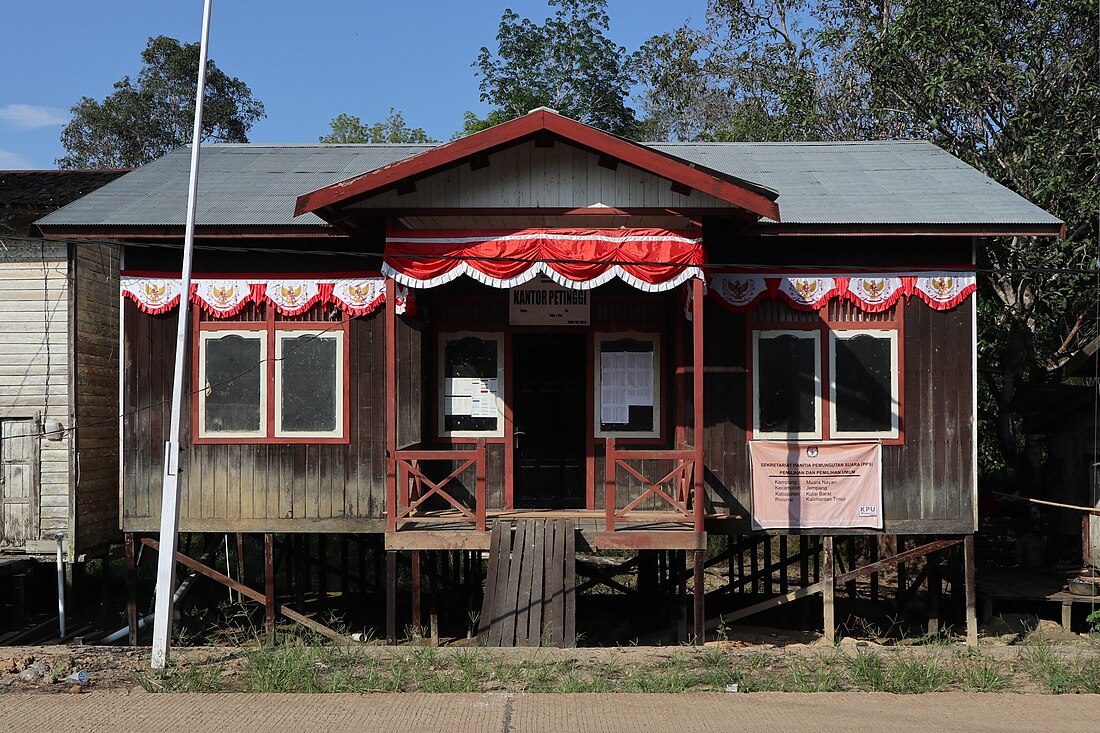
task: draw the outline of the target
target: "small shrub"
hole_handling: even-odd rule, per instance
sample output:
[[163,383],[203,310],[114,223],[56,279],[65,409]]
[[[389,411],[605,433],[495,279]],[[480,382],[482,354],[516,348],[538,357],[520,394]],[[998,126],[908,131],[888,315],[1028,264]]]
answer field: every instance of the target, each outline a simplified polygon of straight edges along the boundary
[[847,658],[849,673],[853,683],[861,690],[872,692],[885,690],[887,686],[886,671],[886,663],[880,654],[874,651],[866,652],[860,651],[855,656]]
[[1006,690],[1010,685],[1012,678],[996,661],[985,657],[971,658],[964,662],[962,669],[962,689],[967,692],[1000,692]]
[[910,655],[901,655],[889,665],[887,691],[899,694],[912,694],[944,691],[952,681],[954,676],[952,668],[938,657]]

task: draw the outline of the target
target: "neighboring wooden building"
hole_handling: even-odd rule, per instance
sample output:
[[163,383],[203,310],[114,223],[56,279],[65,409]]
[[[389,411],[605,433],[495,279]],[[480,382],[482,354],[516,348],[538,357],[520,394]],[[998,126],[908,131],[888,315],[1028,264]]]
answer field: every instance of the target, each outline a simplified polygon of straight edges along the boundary
[[[118,248],[114,245],[89,243],[81,246],[40,239],[32,224],[37,219],[121,176],[125,171],[0,171],[0,350],[0,553],[55,553],[55,535],[65,534],[66,555],[72,560],[120,538],[117,521],[117,328]],[[73,425],[88,426],[74,432]]]
[[[395,552],[438,552],[490,549],[492,527],[521,517],[564,516],[575,522],[577,547],[687,552],[694,558],[696,635],[703,633],[702,570],[707,535],[822,535],[827,569],[800,593],[824,592],[831,608],[833,535],[950,535],[920,547],[911,558],[969,540],[977,527],[974,238],[989,235],[1058,235],[1063,224],[927,142],[801,144],[636,144],[539,109],[519,119],[442,146],[214,146],[203,150],[194,291],[188,300],[194,319],[182,464],[181,531],[385,533],[393,595]],[[122,319],[122,529],[129,534],[155,531],[179,295],[179,269],[187,154],[179,150],[38,223],[46,237],[124,240]]]

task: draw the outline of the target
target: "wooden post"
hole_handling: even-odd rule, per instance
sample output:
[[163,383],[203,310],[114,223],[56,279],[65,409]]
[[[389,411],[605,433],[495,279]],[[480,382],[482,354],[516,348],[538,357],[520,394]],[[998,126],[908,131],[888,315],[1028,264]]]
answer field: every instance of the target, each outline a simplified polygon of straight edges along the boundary
[[397,401],[396,356],[397,345],[396,330],[396,293],[395,280],[387,277],[384,313],[386,346],[385,352],[385,386],[386,390],[385,423],[386,486],[388,490],[387,527],[389,532],[397,531],[396,516],[399,508],[396,457],[397,443],[397,420],[396,407]]
[[692,440],[695,452],[693,473],[694,481],[693,501],[694,515],[694,530],[698,533],[704,532],[704,511],[705,507],[704,484],[705,465],[704,446],[704,350],[703,345],[704,287],[703,280],[695,277],[692,281],[693,349],[693,425]]
[[762,569],[763,575],[763,587],[765,596],[771,597],[774,593],[774,588],[773,584],[774,578],[774,568],[772,554],[772,536],[765,534],[763,537],[763,565]]
[[306,566],[304,552],[305,541],[309,538],[292,534],[293,574],[294,579],[293,586],[295,597],[295,601],[298,608],[304,608],[306,577]]
[[[907,586],[907,570],[906,563],[902,562],[897,564],[897,579],[898,585],[896,598],[901,598],[906,594]],[[905,550],[905,538],[899,534],[896,538],[896,554],[902,554]]]
[[[235,537],[236,541],[236,553],[237,561],[238,581],[247,585],[248,583],[245,578],[244,547],[244,536],[242,532],[237,532]],[[237,595],[238,603],[243,603],[244,597],[238,591]]]
[[686,551],[682,550],[673,551],[677,576],[678,604],[678,640],[682,642],[687,641],[687,600],[686,581],[687,577],[686,560]]
[[[880,555],[880,547],[881,537],[873,537],[869,543],[870,560],[871,564],[878,563]],[[870,575],[870,597],[873,602],[879,601],[879,573],[876,571]]]
[[940,553],[936,552],[930,554],[927,558],[928,567],[927,578],[928,604],[927,602],[928,620],[927,632],[929,636],[937,636],[940,631],[940,600],[942,584],[939,569]]
[[419,633],[422,626],[421,603],[421,552],[418,550],[413,550],[411,554],[411,601],[412,625],[415,633]]
[[967,534],[964,538],[964,552],[966,608],[967,640],[968,646],[978,647],[978,628],[976,612],[976,579],[975,540],[973,534]]
[[[847,553],[848,557],[847,568],[848,571],[854,570],[858,564],[857,537],[852,535],[847,538]],[[851,579],[846,585],[845,592],[848,598],[855,598],[857,594],[857,584],[855,579]]]
[[265,627],[267,644],[270,646],[275,644],[275,582],[274,559],[274,542],[272,533],[264,533],[265,580]]
[[695,645],[702,646],[705,640],[705,609],[704,552],[700,550],[694,550],[694,576],[693,599],[694,623],[693,636]]
[[835,570],[834,537],[830,535],[823,538],[823,566],[822,570],[824,587],[823,592],[823,625],[825,638],[831,644],[836,644],[835,599]]
[[387,632],[387,644],[396,645],[397,641],[397,610],[396,606],[397,586],[397,562],[396,551],[392,550],[385,551],[386,559],[386,602]]
[[779,593],[785,596],[789,591],[788,568],[787,554],[788,556],[788,539],[787,535],[779,535],[779,574]]
[[615,449],[615,438],[606,439],[605,455],[605,531],[613,533],[615,526],[615,520],[616,498],[615,494],[616,474]]
[[486,442],[484,438],[480,438],[476,443],[477,459],[475,470],[475,479],[476,483],[475,490],[475,527],[478,532],[486,531],[487,496],[486,481],[487,462],[486,457]]
[[137,646],[138,640],[137,583],[135,552],[135,539],[133,533],[125,533],[124,540],[126,568],[127,602],[127,619],[129,627],[128,640],[129,646]]
[[318,597],[323,601],[327,598],[328,584],[328,549],[327,536],[323,534],[317,536],[318,575]]

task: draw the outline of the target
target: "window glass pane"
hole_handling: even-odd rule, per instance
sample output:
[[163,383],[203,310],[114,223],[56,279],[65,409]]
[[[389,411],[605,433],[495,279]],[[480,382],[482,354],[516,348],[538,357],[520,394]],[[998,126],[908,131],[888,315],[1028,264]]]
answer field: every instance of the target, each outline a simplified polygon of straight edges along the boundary
[[758,340],[757,371],[759,422],[758,429],[763,432],[780,433],[812,433],[817,431],[816,418],[816,370],[818,357],[815,340],[787,334],[775,335],[761,334]]
[[256,433],[261,430],[261,421],[262,339],[258,337],[246,337],[238,335],[207,338],[203,341],[205,347],[204,362],[205,371],[204,426],[205,433]]
[[649,341],[630,339],[613,340],[600,343],[600,432],[650,432],[654,430],[655,383],[654,344]]
[[337,428],[337,339],[308,334],[296,337],[284,337],[280,338],[281,380],[280,432],[334,432]]
[[495,431],[497,427],[498,362],[497,357],[498,346],[495,340],[468,337],[447,341],[444,348],[444,431]]
[[860,334],[852,337],[835,339],[835,417],[837,430],[841,432],[889,432],[893,431],[892,362],[892,344],[890,339],[866,334]]

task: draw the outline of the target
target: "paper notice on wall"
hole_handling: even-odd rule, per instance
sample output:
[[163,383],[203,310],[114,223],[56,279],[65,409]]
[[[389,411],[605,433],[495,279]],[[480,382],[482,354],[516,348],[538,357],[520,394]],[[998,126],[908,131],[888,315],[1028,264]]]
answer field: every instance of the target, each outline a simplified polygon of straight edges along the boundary
[[444,413],[450,416],[497,417],[497,379],[463,378],[449,378],[445,382]]
[[444,404],[445,414],[452,416],[467,416],[472,415],[472,399],[468,396],[445,396]]
[[630,420],[630,406],[649,407],[653,405],[653,352],[606,352],[601,354],[601,423],[606,424],[628,424]]

